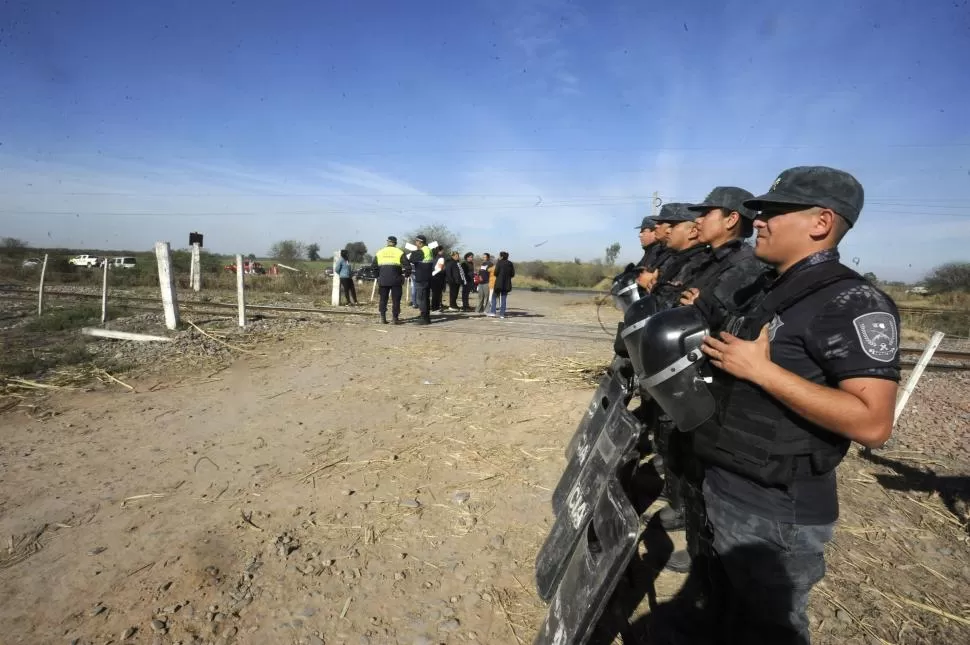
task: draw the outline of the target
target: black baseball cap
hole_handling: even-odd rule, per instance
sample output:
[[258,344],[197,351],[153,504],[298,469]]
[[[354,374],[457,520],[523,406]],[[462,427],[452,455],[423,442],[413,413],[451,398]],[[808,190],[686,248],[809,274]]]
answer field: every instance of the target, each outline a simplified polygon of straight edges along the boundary
[[636,228],[641,231],[645,229],[654,230],[656,227],[657,222],[650,216],[645,216],[642,220],[642,222],[639,227]]
[[426,236],[422,235],[417,235],[415,239],[423,243],[427,243],[427,239]]
[[808,207],[822,207],[831,209],[842,217],[852,226],[857,221],[864,203],[864,189],[856,178],[845,171],[823,166],[801,166],[785,170],[778,176],[767,193],[756,198],[744,201],[744,206],[759,211],[764,210],[766,206],[776,205],[792,205]]
[[653,218],[657,223],[661,223],[665,222],[674,224],[687,221],[693,222],[699,215],[689,209],[692,204],[671,202],[663,204],[659,214]]
[[745,218],[751,220],[755,219],[757,213],[752,209],[745,206],[745,201],[753,199],[754,195],[748,191],[738,187],[726,186],[720,186],[714,188],[703,201],[702,203],[690,206],[689,209],[700,213],[719,208],[727,210],[728,212],[735,211]]
[[395,245],[397,244],[397,240],[396,236],[388,236],[387,241]]

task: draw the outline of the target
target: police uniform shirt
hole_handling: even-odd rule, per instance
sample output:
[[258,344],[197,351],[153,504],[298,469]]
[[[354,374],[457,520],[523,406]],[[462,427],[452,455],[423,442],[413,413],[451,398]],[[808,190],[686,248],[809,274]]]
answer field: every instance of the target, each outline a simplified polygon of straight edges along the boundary
[[[815,383],[837,388],[840,381],[854,377],[883,378],[898,382],[900,378],[898,351],[899,314],[892,300],[861,277],[837,282],[811,294],[772,319],[769,325],[770,352],[772,361],[785,369]],[[712,465],[706,471],[706,484],[715,494],[750,512],[776,521],[806,525],[833,523],[838,519],[838,504],[835,469],[822,475],[800,475],[789,489],[771,488]],[[817,253],[801,261],[766,288],[766,292],[777,286],[781,288],[793,272],[809,271],[825,262],[838,262],[839,256],[836,249]],[[760,302],[756,297],[745,309]]]
[[673,252],[668,261],[664,263],[659,272],[657,284],[652,291],[662,308],[677,306],[680,295],[695,274],[709,263],[709,245],[701,244],[682,251]]
[[644,253],[641,259],[636,265],[637,266],[651,269],[656,266],[658,259],[662,257],[663,253],[666,248],[666,246],[660,242],[654,242],[643,248]]
[[718,328],[728,314],[735,312],[755,294],[762,277],[769,271],[768,267],[755,256],[753,248],[740,239],[734,239],[710,251],[710,262],[684,286],[698,288],[700,295],[695,303],[713,328]]

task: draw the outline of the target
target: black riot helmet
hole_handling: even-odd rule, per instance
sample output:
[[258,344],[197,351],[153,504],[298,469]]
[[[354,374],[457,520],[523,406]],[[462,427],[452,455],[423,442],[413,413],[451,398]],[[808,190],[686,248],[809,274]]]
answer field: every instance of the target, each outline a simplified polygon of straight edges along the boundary
[[624,327],[620,334],[626,348],[636,376],[641,380],[645,375],[642,360],[642,332],[646,325],[648,320],[658,312],[657,300],[649,294],[632,303],[627,309],[624,316]]
[[708,325],[696,307],[686,306],[666,310],[649,317],[644,324],[639,345],[640,356],[643,372],[639,380],[640,388],[648,393],[674,422],[679,430],[686,432],[695,429],[714,415],[716,410],[716,402],[708,387],[710,380],[706,356],[701,350],[703,338],[709,333]]
[[615,306],[619,310],[625,313],[630,306],[635,302],[640,299],[640,290],[637,282],[638,272],[628,270],[616,276],[613,280],[610,292]]

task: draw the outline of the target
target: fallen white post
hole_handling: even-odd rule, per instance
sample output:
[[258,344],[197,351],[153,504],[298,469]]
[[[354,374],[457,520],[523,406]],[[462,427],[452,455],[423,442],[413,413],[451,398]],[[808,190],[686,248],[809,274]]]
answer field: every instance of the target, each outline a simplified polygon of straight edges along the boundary
[[288,266],[281,263],[277,263],[277,266],[281,268],[286,269],[293,272],[301,272],[300,270],[293,267]]
[[192,244],[190,282],[192,289],[196,292],[200,292],[201,288],[201,260],[200,247],[198,243]]
[[101,318],[101,322],[103,325],[106,321],[107,311],[107,297],[108,259],[105,258],[103,269],[102,305]]
[[43,305],[44,287],[46,268],[48,260],[48,254],[45,254],[43,261],[40,277],[38,293],[38,316],[42,315],[43,311]]
[[97,328],[82,328],[82,334],[98,337],[122,340],[143,341],[172,342],[172,339],[167,337],[105,329]]
[[245,328],[245,303],[244,280],[242,259],[242,255],[237,254],[236,259],[237,302],[238,308],[238,324],[240,328]]
[[375,294],[377,288],[378,280],[374,279],[372,287],[372,289],[369,302],[373,302]]
[[166,327],[171,330],[177,329],[179,322],[179,314],[172,269],[170,244],[166,242],[156,242],[155,247],[160,287]]
[[331,305],[335,307],[340,305],[340,279],[336,271],[336,266],[340,259],[340,254],[339,250],[334,252],[334,258],[332,282],[332,292]]
[[932,336],[925,348],[917,364],[911,373],[897,401],[894,416],[894,427],[898,420],[924,371],[944,337],[944,332],[936,331]]

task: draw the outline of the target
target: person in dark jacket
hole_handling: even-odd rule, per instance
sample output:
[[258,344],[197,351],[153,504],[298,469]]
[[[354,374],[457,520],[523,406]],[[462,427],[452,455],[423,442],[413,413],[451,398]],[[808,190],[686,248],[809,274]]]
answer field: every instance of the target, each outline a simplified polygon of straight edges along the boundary
[[506,317],[507,299],[507,295],[512,289],[512,279],[515,275],[515,271],[514,264],[510,261],[508,252],[502,251],[499,255],[499,259],[495,266],[495,283],[494,292],[492,296],[490,313],[486,314],[492,317],[496,316],[496,306],[498,301],[501,302],[498,317],[503,319]]
[[465,274],[459,259],[460,255],[458,251],[453,251],[449,259],[446,261],[445,268],[446,279],[449,287],[449,309],[458,310],[458,296],[462,288],[465,284]]
[[438,247],[434,253],[434,265],[432,270],[431,291],[431,311],[441,311],[443,308],[443,295],[447,281],[445,251],[442,247]]
[[474,281],[474,277],[476,272],[474,264],[474,254],[468,251],[460,264],[459,270],[461,271],[463,278],[461,295],[462,299],[462,311],[467,312],[473,311],[469,304],[469,294],[475,286]]
[[636,267],[652,268],[663,252],[665,247],[663,239],[658,236],[657,226],[657,222],[652,216],[646,216],[642,220],[639,230],[639,241],[644,253],[640,261],[636,263]]
[[485,313],[487,305],[490,301],[490,290],[489,286],[490,276],[490,269],[494,265],[489,252],[483,253],[480,267],[477,273],[477,282],[478,302],[477,313]]
[[397,248],[397,237],[389,236],[385,247],[379,250],[373,259],[373,264],[378,270],[378,286],[380,291],[379,310],[381,323],[388,324],[387,313],[388,298],[392,299],[392,314],[394,324],[400,324],[400,315],[403,279],[405,274],[410,271],[410,265],[402,250]]
[[706,261],[706,246],[699,242],[694,221],[697,216],[696,212],[689,210],[689,205],[682,203],[669,203],[663,205],[661,212],[656,221],[669,224],[670,228],[666,235],[665,244],[671,253],[658,265],[655,281],[649,290],[657,300],[661,308],[670,308],[678,303],[684,280]]
[[431,298],[431,285],[434,260],[431,249],[427,245],[427,237],[419,234],[415,239],[416,250],[412,251],[407,258],[413,268],[412,276],[415,286],[415,297],[417,301],[420,313],[419,324],[430,324]]

